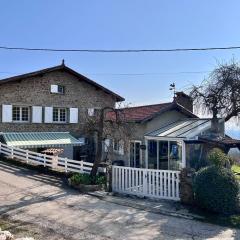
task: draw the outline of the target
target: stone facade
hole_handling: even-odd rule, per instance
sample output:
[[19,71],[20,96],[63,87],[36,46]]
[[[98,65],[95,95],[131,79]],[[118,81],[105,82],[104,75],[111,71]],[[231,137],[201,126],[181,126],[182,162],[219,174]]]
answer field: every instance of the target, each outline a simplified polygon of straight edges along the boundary
[[[84,117],[88,108],[94,108],[113,107],[115,106],[116,98],[112,95],[94,86],[89,83],[66,71],[62,70],[58,70],[32,77],[25,78],[15,81],[10,81],[0,85],[0,132],[22,132],[49,131],[70,132],[73,136],[78,137],[82,136],[82,131],[83,133],[85,124]],[[43,120],[44,118],[44,107],[55,107],[74,108],[78,108],[78,123],[74,124],[68,123],[59,123],[61,124],[53,123],[31,123],[31,115],[29,123],[2,123],[2,104],[7,104],[25,106],[43,106]],[[52,94],[50,91],[51,84],[60,85],[64,86],[65,90],[65,94]]]

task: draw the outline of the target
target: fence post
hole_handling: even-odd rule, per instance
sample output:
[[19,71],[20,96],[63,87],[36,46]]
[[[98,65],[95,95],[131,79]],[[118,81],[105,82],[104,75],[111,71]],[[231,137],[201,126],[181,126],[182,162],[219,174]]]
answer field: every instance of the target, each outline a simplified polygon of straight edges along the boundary
[[65,171],[67,174],[68,169],[67,171],[67,158],[65,158]]
[[56,168],[58,168],[59,164],[58,166],[59,160],[59,156],[57,154],[56,159]]
[[46,155],[44,154],[43,158],[44,162],[43,163],[44,167],[46,167]]
[[11,159],[15,158],[14,157],[14,150],[12,146],[11,148]]
[[83,165],[83,160],[82,160],[80,165],[81,169],[80,172],[83,173],[84,172]]
[[[148,179],[146,178],[148,178],[148,174],[147,169],[143,169],[143,194],[147,194],[148,193],[147,188],[147,183]],[[132,178],[133,179],[134,179],[133,175]]]
[[29,153],[27,149],[26,151],[26,159],[27,165],[29,162]]

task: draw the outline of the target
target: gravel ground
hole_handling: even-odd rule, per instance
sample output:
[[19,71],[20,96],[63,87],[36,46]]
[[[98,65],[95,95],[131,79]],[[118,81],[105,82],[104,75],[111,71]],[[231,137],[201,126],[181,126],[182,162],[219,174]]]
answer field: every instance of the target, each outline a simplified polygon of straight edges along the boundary
[[9,230],[18,236],[30,236],[36,239],[60,240],[85,239],[137,239],[135,240],[159,239],[240,239],[240,231],[233,229],[196,221],[192,220],[158,214],[101,200],[93,196],[80,194],[64,185],[62,179],[35,171],[12,165],[0,161],[0,220],[0,226]]

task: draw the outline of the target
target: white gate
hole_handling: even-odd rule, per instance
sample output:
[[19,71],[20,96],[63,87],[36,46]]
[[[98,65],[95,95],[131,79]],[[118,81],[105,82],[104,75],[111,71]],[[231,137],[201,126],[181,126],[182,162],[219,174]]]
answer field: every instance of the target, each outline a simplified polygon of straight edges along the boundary
[[179,195],[179,185],[180,171],[164,170],[158,170],[138,168],[124,167],[116,166],[112,166],[112,188],[114,192],[143,196],[158,198],[163,199],[180,200]]

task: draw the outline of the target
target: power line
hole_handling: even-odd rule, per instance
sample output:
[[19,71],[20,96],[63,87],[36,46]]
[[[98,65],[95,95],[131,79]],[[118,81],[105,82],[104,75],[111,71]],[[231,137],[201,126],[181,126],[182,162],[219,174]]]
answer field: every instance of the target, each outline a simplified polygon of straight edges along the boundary
[[227,50],[240,49],[240,46],[219,47],[196,48],[183,48],[163,49],[64,49],[44,48],[37,48],[17,47],[12,47],[0,46],[0,49],[7,50],[13,50],[32,51],[39,51],[58,52],[80,52],[99,53],[133,53],[152,52],[177,52],[196,51],[204,51],[223,50]]
[[[141,76],[158,75],[169,75],[192,74],[198,74],[209,73],[212,71],[184,71],[182,72],[164,72],[142,73],[90,73],[82,73],[85,75],[90,75],[107,76]],[[24,73],[16,72],[0,71],[0,73],[15,74],[22,74]]]
[[186,72],[164,72],[142,73],[86,73],[84,74],[91,75],[107,75],[116,76],[114,75],[119,76],[137,76],[154,75],[170,75],[187,74],[198,74],[209,73],[212,71],[188,71]]

